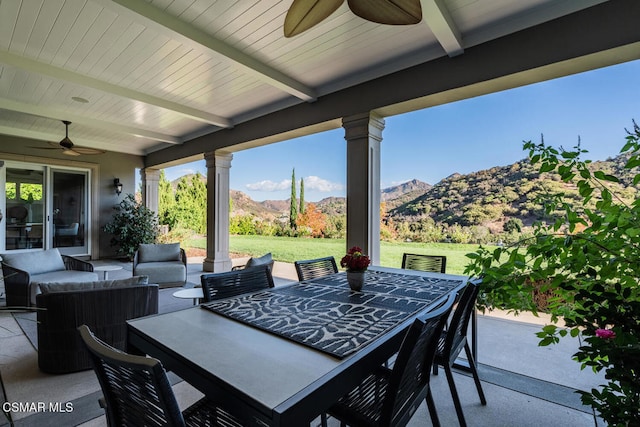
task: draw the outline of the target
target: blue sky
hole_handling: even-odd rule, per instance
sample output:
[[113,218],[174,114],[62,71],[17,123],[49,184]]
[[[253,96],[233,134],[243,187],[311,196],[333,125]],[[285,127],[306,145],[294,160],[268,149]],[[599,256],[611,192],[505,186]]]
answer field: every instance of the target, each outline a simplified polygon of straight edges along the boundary
[[[555,146],[573,147],[580,136],[582,147],[589,150],[589,159],[600,160],[615,156],[624,144],[625,128],[632,127],[632,118],[640,123],[640,60],[627,63],[396,116],[385,118],[386,125],[381,146],[381,187],[385,188],[416,178],[432,185],[455,172],[462,174],[509,164],[527,157],[522,150],[522,142],[529,139],[539,143],[542,133],[546,143]],[[337,129],[267,146],[234,153],[231,172],[231,188],[244,192],[255,200],[286,199],[290,196],[291,171],[295,167],[297,182],[303,176],[305,183],[305,200],[313,202],[329,196],[345,196],[346,171],[344,130]],[[166,169],[166,175],[171,180],[196,171],[206,175],[204,160]]]

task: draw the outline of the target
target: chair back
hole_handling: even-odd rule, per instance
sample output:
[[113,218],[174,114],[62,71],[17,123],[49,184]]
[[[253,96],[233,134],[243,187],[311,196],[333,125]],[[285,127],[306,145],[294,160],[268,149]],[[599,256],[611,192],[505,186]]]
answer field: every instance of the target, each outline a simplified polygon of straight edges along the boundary
[[415,254],[403,253],[402,268],[430,272],[446,273],[446,256]]
[[446,301],[438,308],[416,319],[406,334],[400,348],[388,383],[387,394],[384,401],[379,425],[392,426],[406,424],[427,395],[431,370],[438,341],[455,300],[455,294],[450,294]]
[[106,405],[107,423],[112,426],[185,426],[184,420],[173,392],[161,363],[156,359],[148,357],[130,355],[115,349],[96,338],[86,325],[81,325],[78,329],[81,337],[91,356],[93,366],[101,387]]
[[337,265],[334,257],[331,256],[322,258],[297,261],[294,262],[299,281],[308,280],[337,273],[338,271]]
[[472,312],[475,308],[475,304],[479,289],[479,282],[469,282],[463,292],[459,299],[458,304],[450,320],[441,353],[443,357],[448,358],[450,363],[455,360],[466,342],[466,337],[469,323]]
[[274,283],[271,273],[271,269],[269,264],[257,266],[228,272],[208,274],[201,275],[201,282],[203,290],[203,296],[204,302],[208,302],[238,295],[246,293],[255,292],[274,287]]

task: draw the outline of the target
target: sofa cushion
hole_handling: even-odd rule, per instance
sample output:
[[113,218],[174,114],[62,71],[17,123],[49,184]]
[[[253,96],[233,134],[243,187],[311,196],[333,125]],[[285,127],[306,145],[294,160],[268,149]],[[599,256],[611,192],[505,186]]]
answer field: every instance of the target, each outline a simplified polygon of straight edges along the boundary
[[186,266],[180,261],[170,261],[168,262],[148,262],[136,265],[134,274],[139,275],[145,275],[149,276],[149,283],[156,283],[160,284],[174,282],[186,282]]
[[180,243],[173,243],[169,244],[140,244],[138,248],[138,263],[172,261],[180,261]]
[[40,293],[40,289],[39,284],[43,283],[60,282],[90,282],[99,280],[98,274],[93,272],[70,270],[64,270],[60,271],[48,272],[31,276],[30,293],[30,301],[35,306],[36,302],[35,296]]
[[255,258],[253,257],[248,260],[245,266],[245,268],[249,268],[258,266],[271,264],[273,261],[271,252],[266,254],[260,257]]
[[86,282],[61,282],[39,283],[38,285],[42,293],[45,294],[55,292],[61,292],[94,289],[115,288],[148,284],[148,276],[134,276],[130,278],[110,280],[102,280]]
[[3,262],[15,268],[28,272],[32,276],[44,273],[60,271],[65,271],[64,261],[57,248],[47,250],[30,252],[2,254]]

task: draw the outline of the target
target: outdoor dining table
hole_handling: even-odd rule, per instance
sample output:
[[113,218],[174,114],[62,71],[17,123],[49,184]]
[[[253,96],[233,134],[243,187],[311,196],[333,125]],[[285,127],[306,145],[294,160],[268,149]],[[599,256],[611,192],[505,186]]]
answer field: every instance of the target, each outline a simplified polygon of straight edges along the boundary
[[159,359],[165,367],[201,391],[236,413],[249,414],[262,425],[277,426],[306,425],[331,406],[342,395],[357,386],[363,377],[386,361],[399,347],[405,331],[419,314],[434,309],[451,293],[461,291],[469,279],[463,276],[370,266],[362,292],[351,292],[347,284],[345,272],[203,304],[197,307],[128,321],[128,339],[130,348]]

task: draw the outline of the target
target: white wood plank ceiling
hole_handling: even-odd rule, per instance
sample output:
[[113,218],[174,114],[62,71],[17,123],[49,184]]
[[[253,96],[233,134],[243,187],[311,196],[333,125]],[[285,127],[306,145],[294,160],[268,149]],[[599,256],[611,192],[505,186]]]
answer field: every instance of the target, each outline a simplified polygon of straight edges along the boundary
[[144,154],[208,134],[286,107],[315,100],[324,95],[417,64],[447,55],[465,54],[463,49],[596,4],[599,0],[422,0],[423,22],[410,26],[388,26],[365,21],[352,13],[345,2],[334,14],[317,26],[293,38],[284,38],[282,24],[292,1],[240,0],[0,0],[0,134],[57,142],[65,135],[62,120],[71,120],[70,136],[76,145],[134,154]]

